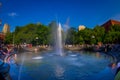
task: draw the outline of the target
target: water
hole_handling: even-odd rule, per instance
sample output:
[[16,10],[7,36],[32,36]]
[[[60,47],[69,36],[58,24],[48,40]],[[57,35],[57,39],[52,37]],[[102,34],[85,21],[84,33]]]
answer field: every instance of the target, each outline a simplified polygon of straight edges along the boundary
[[56,53],[61,56],[63,55],[62,44],[62,28],[60,23],[58,24],[57,33],[56,46]]
[[49,25],[51,28],[51,33],[52,35],[51,42],[53,46],[55,53],[55,55],[63,56],[64,52],[63,54],[63,45],[61,44],[63,44],[62,40],[63,42],[62,37],[62,27],[60,23],[53,22]]
[[[17,56],[19,56],[17,60],[18,64],[19,65],[11,64],[11,68],[10,73],[12,77],[13,80],[114,80],[114,70],[112,70],[109,66],[108,68],[108,64],[112,61],[110,57],[109,56],[98,53],[83,52],[79,52],[65,51],[63,53],[63,48],[62,43],[63,45],[62,38],[62,29],[61,24],[57,24],[54,22],[50,25],[52,26],[54,31],[52,31],[53,36],[53,43],[55,51],[56,52],[48,52],[34,53],[30,52],[28,53],[24,53],[20,55]],[[25,54],[27,55],[24,55]],[[55,55],[56,54],[58,55]],[[108,77],[109,76],[111,77]]]
[[[21,68],[21,72],[20,80],[114,80],[114,70],[112,70],[109,66],[108,68],[108,64],[112,61],[110,57],[104,54],[95,53],[85,52],[77,52],[65,51],[66,55],[67,56],[60,56],[54,55],[54,52],[42,52],[37,54],[33,53],[24,53],[27,55],[20,54],[17,60],[18,62],[18,66],[14,65],[16,64],[11,64],[11,68],[10,73],[13,80],[18,80],[19,69],[20,71]],[[22,62],[23,60],[21,60],[23,56],[25,56],[24,61],[24,65]],[[22,63],[22,68],[19,67]]]
[[25,54],[23,54],[23,57],[21,59],[21,64],[19,70],[18,76],[18,80],[21,80],[21,73],[24,62],[25,58]]

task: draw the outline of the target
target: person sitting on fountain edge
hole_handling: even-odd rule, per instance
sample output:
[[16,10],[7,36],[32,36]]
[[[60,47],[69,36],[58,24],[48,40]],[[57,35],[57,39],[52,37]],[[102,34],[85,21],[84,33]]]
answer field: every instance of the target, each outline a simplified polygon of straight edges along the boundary
[[120,62],[117,63],[117,68],[115,76],[115,79],[113,80],[120,80]]

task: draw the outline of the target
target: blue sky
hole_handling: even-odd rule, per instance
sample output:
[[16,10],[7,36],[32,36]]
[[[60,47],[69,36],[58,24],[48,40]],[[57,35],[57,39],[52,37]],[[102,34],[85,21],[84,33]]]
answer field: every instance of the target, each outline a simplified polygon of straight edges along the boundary
[[120,22],[120,0],[0,0],[0,6],[1,4],[0,11],[0,18],[2,21],[2,26],[0,26],[0,31],[2,28],[4,23],[8,23],[10,26],[12,32],[14,30],[16,26],[23,26],[30,23],[35,23],[39,22],[43,24],[48,25],[51,21],[56,20],[62,23],[64,25],[69,18],[69,26],[76,27],[76,28],[80,25],[84,25],[87,27],[92,28],[96,26],[96,25],[100,25],[107,21],[107,20],[112,19],[119,20]]

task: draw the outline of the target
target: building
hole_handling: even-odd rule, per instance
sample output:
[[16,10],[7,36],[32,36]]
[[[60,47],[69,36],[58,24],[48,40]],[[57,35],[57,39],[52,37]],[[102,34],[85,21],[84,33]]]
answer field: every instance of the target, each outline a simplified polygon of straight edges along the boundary
[[10,26],[8,24],[4,24],[4,26],[2,32],[5,34],[10,32]]
[[2,32],[0,32],[0,44],[4,41],[5,37],[5,34],[9,32],[10,32],[10,26],[8,24],[4,24]]
[[79,32],[80,30],[84,30],[85,28],[85,26],[84,25],[80,25],[78,28]]
[[0,44],[4,41],[5,35],[5,33],[4,35],[1,31],[0,34]]
[[120,25],[120,21],[112,20],[110,20],[108,21],[102,25],[105,29],[107,31],[111,30],[110,29],[110,26],[116,25]]

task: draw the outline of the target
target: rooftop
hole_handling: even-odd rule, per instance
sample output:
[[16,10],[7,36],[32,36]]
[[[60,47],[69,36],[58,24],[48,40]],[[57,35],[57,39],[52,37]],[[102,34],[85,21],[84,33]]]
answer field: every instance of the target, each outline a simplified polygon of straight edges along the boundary
[[106,30],[107,32],[110,28],[109,27],[116,24],[119,25],[120,25],[120,21],[109,19],[111,20],[109,20],[105,23],[102,25],[100,26],[103,26]]

